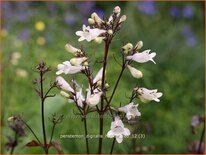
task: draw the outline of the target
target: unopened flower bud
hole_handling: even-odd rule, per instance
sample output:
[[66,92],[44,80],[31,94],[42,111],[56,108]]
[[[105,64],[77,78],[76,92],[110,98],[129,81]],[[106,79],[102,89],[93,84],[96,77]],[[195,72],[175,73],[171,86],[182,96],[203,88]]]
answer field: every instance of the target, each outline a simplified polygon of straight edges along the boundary
[[71,96],[69,94],[64,91],[60,91],[60,95],[66,98],[69,98]]
[[138,92],[139,87],[136,87],[132,89],[135,90],[133,91]]
[[113,16],[111,15],[108,20],[108,22],[109,24],[112,20],[113,22]]
[[99,24],[103,23],[102,22],[102,20],[95,12],[91,14],[91,18]]
[[102,83],[102,81],[100,79],[97,83],[97,86],[100,87],[101,87]]
[[15,117],[13,116],[11,116],[7,119],[9,122],[14,121]]
[[129,65],[127,65],[128,68],[133,77],[138,79],[143,77],[143,76],[142,72]]
[[114,12],[117,16],[118,17],[119,16],[121,12],[121,8],[118,6],[116,6],[113,10],[113,14]]
[[85,57],[81,57],[79,58],[72,58],[70,61],[70,63],[74,66],[78,66],[82,64],[83,62],[87,60],[87,58]]
[[94,19],[90,18],[88,19],[88,23],[92,25],[96,23],[95,22]]
[[131,43],[128,43],[122,47],[123,52],[126,54],[128,54],[128,52],[132,50],[133,46]]
[[136,51],[137,50],[142,48],[143,46],[143,42],[142,41],[138,41],[136,45],[135,46]]
[[109,88],[109,84],[107,82],[105,85],[105,88]]
[[119,21],[119,23],[121,23],[125,21],[126,19],[126,15],[125,15],[121,16],[121,17]]
[[67,99],[68,103],[73,103],[75,101],[72,99],[68,99],[68,101]]
[[108,34],[111,35],[113,34],[113,30],[109,29],[111,30],[108,30]]
[[74,54],[81,51],[81,50],[76,48],[69,44],[66,44],[65,47],[66,50],[70,53]]
[[98,44],[101,44],[104,37],[97,37],[93,40]]
[[86,60],[83,64],[83,66],[88,66],[88,62]]

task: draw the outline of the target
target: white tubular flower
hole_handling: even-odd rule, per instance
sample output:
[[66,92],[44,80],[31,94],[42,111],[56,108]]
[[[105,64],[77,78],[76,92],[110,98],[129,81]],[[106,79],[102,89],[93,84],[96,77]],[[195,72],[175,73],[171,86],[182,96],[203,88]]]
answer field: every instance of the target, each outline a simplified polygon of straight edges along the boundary
[[76,53],[82,51],[80,49],[76,48],[69,44],[67,44],[66,43],[65,48],[69,53],[76,54]]
[[91,107],[95,106],[99,103],[101,98],[102,92],[98,92],[93,94],[90,94],[90,92],[88,92],[89,96],[88,94],[87,97],[86,101],[87,105]]
[[119,23],[121,23],[125,21],[126,21],[126,15],[122,15],[119,21]]
[[74,91],[72,87],[65,81],[63,77],[59,76],[58,77],[57,75],[56,80],[58,83],[59,87],[63,90],[67,92],[70,92],[74,93]]
[[85,99],[82,93],[82,88],[79,88],[81,89],[77,92],[76,93],[77,105],[81,107],[83,107],[83,102]]
[[77,31],[76,34],[77,36],[81,36],[80,37],[78,40],[79,42],[85,40],[87,40],[89,43],[92,39],[93,40],[101,34],[105,32],[105,30],[97,29],[98,28],[90,29],[90,26],[87,26],[87,28],[84,24],[83,26],[83,31]]
[[160,102],[159,98],[164,94],[161,92],[156,92],[159,90],[155,89],[151,90],[144,88],[138,88],[137,91],[140,95],[139,98],[140,96],[140,100],[142,98],[147,101],[149,101],[153,100],[157,102]]
[[156,55],[156,53],[155,52],[149,53],[151,50],[146,50],[140,53],[135,53],[134,55],[128,56],[127,57],[128,60],[133,60],[140,63],[144,63],[150,61],[151,61],[155,64],[156,64],[154,60],[153,59]]
[[70,61],[71,65],[75,66],[79,66],[88,59],[85,57],[80,57],[78,58],[72,58]]
[[109,138],[113,138],[115,137],[117,142],[120,143],[123,141],[123,136],[129,136],[130,134],[130,133],[129,129],[125,128],[124,129],[124,125],[121,120],[117,115],[115,118],[115,122],[114,120],[111,124],[111,130],[107,133],[107,137]]
[[64,64],[60,64],[57,66],[58,70],[56,73],[58,75],[63,74],[61,73],[68,74],[74,74],[79,72],[84,69],[83,66],[72,66],[70,62],[69,61],[65,61],[65,62],[62,63]]
[[129,65],[127,65],[128,68],[130,72],[133,77],[138,79],[143,77],[143,73],[139,70],[138,70],[135,68]]
[[135,118],[137,116],[141,116],[141,113],[138,111],[137,106],[138,108],[138,104],[136,105],[135,106],[133,102],[125,106],[118,108],[119,111],[122,112],[126,113],[126,116],[129,121],[131,118]]
[[95,12],[91,14],[91,19],[92,19],[99,24],[101,24],[103,21]]
[[115,13],[118,18],[121,12],[121,8],[118,6],[117,6],[113,9],[113,13]]
[[93,83],[95,83],[101,80],[102,78],[103,70],[103,66],[98,72],[93,80]]

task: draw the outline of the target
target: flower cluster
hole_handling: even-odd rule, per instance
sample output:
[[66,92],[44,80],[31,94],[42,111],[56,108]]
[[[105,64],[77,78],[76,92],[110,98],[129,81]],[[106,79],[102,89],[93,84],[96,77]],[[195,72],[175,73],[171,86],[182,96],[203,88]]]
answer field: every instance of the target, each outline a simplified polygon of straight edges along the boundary
[[[97,43],[101,43],[104,41],[105,45],[104,54],[102,65],[102,69],[101,67],[95,76],[94,76],[87,53],[83,49],[83,47],[79,48],[74,47],[70,44],[65,44],[65,49],[74,56],[74,57],[69,60],[67,60],[57,66],[58,70],[56,73],[57,75],[56,80],[61,91],[60,94],[69,100],[67,101],[75,103],[81,115],[84,120],[86,119],[86,115],[91,112],[97,112],[100,117],[100,135],[102,135],[103,133],[102,126],[103,118],[104,114],[108,112],[112,117],[111,130],[107,134],[107,138],[115,138],[118,143],[122,142],[124,136],[130,136],[130,130],[124,127],[123,120],[123,116],[130,120],[135,118],[141,116],[141,114],[137,108],[139,106],[133,102],[134,98],[139,99],[143,102],[148,102],[153,100],[159,103],[159,99],[163,94],[156,89],[150,90],[146,88],[140,87],[135,87],[132,91],[132,96],[129,103],[121,107],[115,107],[111,106],[112,100],[115,93],[120,80],[125,69],[128,69],[133,77],[138,79],[143,77],[143,73],[139,70],[132,66],[132,62],[136,62],[142,64],[150,61],[156,64],[154,60],[156,53],[149,50],[139,51],[143,46],[143,42],[139,40],[134,47],[130,42],[121,47],[122,53],[122,69],[120,74],[115,85],[111,96],[108,96],[106,92],[111,88],[106,81],[107,80],[106,71],[108,58],[107,57],[109,50],[110,45],[117,32],[121,29],[122,24],[126,19],[126,15],[120,16],[121,12],[121,8],[118,6],[116,6],[113,11],[109,18],[102,19],[94,12],[88,20],[89,26],[83,25],[82,31],[77,31],[76,34],[79,37],[78,41],[80,42],[85,40],[88,42],[94,41]],[[74,79],[68,82],[61,76],[64,74],[66,75],[71,74],[76,74],[79,73],[83,75],[87,78],[88,82],[86,89],[84,90],[82,86],[77,83]],[[99,142],[99,149],[98,153],[101,153],[102,138],[100,137]],[[85,134],[87,134],[87,130],[85,130]],[[87,148],[87,152],[89,152],[88,147]]]

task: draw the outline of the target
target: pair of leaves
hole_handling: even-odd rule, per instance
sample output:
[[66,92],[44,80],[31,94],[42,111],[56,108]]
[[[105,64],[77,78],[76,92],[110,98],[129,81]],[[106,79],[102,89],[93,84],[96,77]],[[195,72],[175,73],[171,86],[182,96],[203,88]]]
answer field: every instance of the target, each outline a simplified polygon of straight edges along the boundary
[[[63,154],[63,151],[59,143],[58,143],[54,141],[53,141],[49,144],[48,145],[48,150],[50,147],[54,147],[58,153],[59,154]],[[41,145],[43,144],[41,144],[35,140],[33,140],[29,142],[25,145],[28,147],[45,147]]]

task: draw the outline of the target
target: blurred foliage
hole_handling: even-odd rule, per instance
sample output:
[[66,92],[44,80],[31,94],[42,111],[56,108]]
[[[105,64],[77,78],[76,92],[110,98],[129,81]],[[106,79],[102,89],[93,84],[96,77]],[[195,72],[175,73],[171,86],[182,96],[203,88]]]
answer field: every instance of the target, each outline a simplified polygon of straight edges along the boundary
[[[137,81],[126,71],[119,86],[118,91],[113,101],[114,105],[118,106],[120,102],[123,104],[129,100],[123,96],[128,96],[129,92],[136,83],[147,88],[157,88],[164,93],[160,103],[152,102],[148,104],[139,103],[139,111],[143,114],[139,119],[139,125],[136,133],[146,133],[145,139],[137,139],[134,146],[131,139],[125,139],[122,144],[115,145],[114,153],[132,153],[139,147],[144,147],[144,153],[186,153],[188,144],[193,140],[198,140],[201,135],[191,135],[190,123],[192,116],[196,114],[200,115],[204,115],[204,21],[204,2],[2,2],[3,28],[0,35],[3,39],[3,54],[1,66],[2,76],[2,109],[3,113],[2,117],[3,133],[2,139],[4,147],[8,134],[9,136],[7,118],[13,114],[22,113],[25,119],[34,129],[39,137],[42,135],[40,116],[40,105],[39,100],[35,93],[31,81],[38,75],[33,71],[33,67],[41,60],[45,60],[47,64],[52,66],[53,70],[47,78],[48,84],[55,79],[56,65],[73,57],[65,51],[64,46],[68,42],[77,47],[83,46],[89,55],[99,59],[103,52],[103,45],[96,45],[95,43],[77,42],[77,37],[74,32],[81,29],[82,23],[87,24],[87,19],[94,10],[101,15],[108,16],[115,5],[119,5],[122,9],[122,14],[127,14],[127,20],[123,26],[119,35],[115,37],[109,56],[108,81],[112,88],[119,72],[120,68],[113,59],[113,54],[120,60],[120,47],[125,43],[130,42],[134,44],[141,39],[144,43],[143,50],[150,48],[157,53],[155,60],[158,63],[155,65],[151,63],[140,64],[134,63],[136,67],[143,71],[144,75],[143,79]],[[85,144],[84,139],[60,139],[60,134],[83,134],[83,123],[73,115],[73,110],[75,106],[69,103],[57,94],[54,98],[47,100],[46,107],[46,118],[50,117],[53,112],[66,115],[63,123],[57,126],[54,139],[61,143],[65,153],[85,153]],[[19,153],[42,153],[42,150],[38,148],[31,149],[23,146],[34,137],[27,131],[28,136],[21,142],[14,152]],[[98,134],[98,118],[91,118],[88,122],[89,134]],[[103,153],[108,153],[112,142],[111,138],[103,140]],[[90,146],[93,154],[97,151],[97,139],[90,139]],[[108,117],[105,121],[104,134],[109,130],[111,121]],[[20,53],[21,57],[17,61],[18,63],[13,62],[15,52]],[[93,63],[94,73],[100,68],[100,64]],[[51,123],[46,119],[48,133],[51,133]],[[80,75],[74,75],[78,82],[85,81]],[[151,146],[155,147],[151,151],[147,150],[147,146]],[[3,147],[3,153],[7,152]],[[66,78],[71,80],[72,76]],[[59,91],[53,92],[58,94]],[[54,149],[51,153],[55,153]]]

